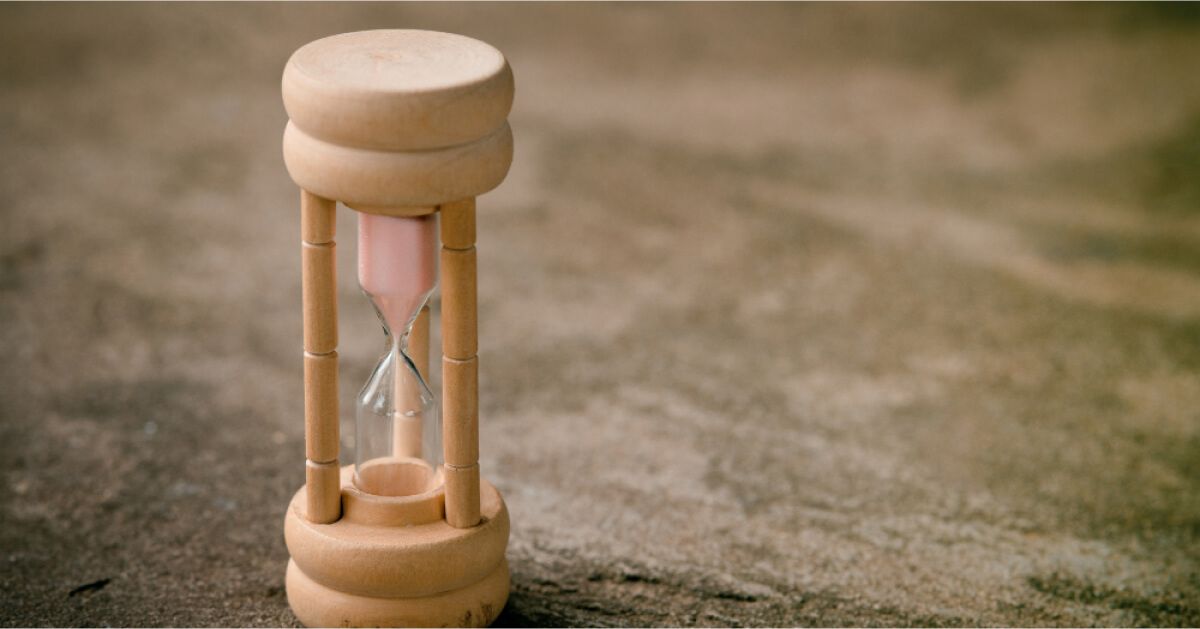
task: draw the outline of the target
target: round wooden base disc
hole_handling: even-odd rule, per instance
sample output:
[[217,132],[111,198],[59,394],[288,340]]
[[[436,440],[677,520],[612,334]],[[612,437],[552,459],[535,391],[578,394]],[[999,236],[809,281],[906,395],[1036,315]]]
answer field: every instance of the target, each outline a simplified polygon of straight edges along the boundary
[[[397,503],[381,502],[368,508],[346,509],[346,501],[364,493],[353,485],[353,467],[348,465],[342,470],[343,518],[327,525],[307,521],[304,488],[296,493],[285,517],[285,538],[291,557],[286,578],[288,601],[299,620],[307,626],[433,627],[440,626],[485,626],[495,620],[508,598],[509,576],[505,553],[509,531],[508,513],[501,496],[489,482],[480,482],[481,524],[470,528],[453,528],[442,518],[421,523],[411,521],[407,498],[384,497]],[[396,517],[379,517],[378,510],[396,509]]]
[[356,596],[328,588],[314,581],[296,566],[295,562],[289,561],[286,580],[288,602],[297,617],[307,627],[484,627],[490,625],[497,617],[507,601],[510,586],[508,565],[505,560],[483,580],[456,590],[419,598],[379,598]]

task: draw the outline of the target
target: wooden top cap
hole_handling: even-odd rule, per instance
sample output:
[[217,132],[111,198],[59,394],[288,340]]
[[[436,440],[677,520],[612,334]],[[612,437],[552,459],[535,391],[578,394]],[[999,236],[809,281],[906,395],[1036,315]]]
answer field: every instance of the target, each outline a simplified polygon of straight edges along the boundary
[[309,136],[339,146],[392,151],[422,150],[461,145],[494,134],[504,123],[513,102],[513,75],[503,54],[488,44],[461,35],[421,30],[375,30],[340,34],[314,41],[298,49],[287,62],[282,81],[283,102],[293,124]]
[[378,30],[340,34],[315,41],[298,49],[286,64],[282,84],[284,105],[291,119],[283,137],[283,155],[289,174],[298,185],[316,195],[341,202],[359,211],[402,216],[430,213],[435,206],[480,195],[496,187],[508,173],[513,151],[512,133],[506,121],[514,97],[513,75],[502,53],[487,44],[460,35],[420,30]]

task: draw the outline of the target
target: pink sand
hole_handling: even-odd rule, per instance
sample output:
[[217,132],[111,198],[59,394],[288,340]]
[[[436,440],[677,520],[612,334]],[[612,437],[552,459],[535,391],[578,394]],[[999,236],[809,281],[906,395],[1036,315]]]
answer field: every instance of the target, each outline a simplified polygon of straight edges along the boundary
[[393,217],[360,213],[358,221],[359,246],[358,273],[360,284],[374,299],[393,334],[400,335],[435,285],[437,276],[436,259],[437,238],[436,233],[436,219],[434,215],[411,218]]

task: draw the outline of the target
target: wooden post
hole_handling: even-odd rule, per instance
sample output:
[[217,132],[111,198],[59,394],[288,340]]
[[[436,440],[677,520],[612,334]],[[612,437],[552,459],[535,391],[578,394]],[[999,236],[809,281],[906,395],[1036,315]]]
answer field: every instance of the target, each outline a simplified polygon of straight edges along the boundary
[[443,368],[443,397],[446,513],[447,522],[455,528],[470,528],[480,523],[480,472],[478,462],[478,375],[476,258],[475,237],[475,199],[441,205],[441,241]]
[[302,228],[302,269],[305,391],[306,483],[307,518],[314,523],[326,524],[339,520],[341,511],[339,449],[337,326],[335,233],[336,203],[301,190]]

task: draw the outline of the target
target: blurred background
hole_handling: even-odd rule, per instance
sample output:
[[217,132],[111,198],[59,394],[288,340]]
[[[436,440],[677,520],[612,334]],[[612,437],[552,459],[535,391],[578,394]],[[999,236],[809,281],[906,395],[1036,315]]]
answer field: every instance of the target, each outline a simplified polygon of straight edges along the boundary
[[[516,71],[515,162],[505,184],[479,200],[482,467],[510,504],[513,591],[501,625],[1200,625],[1200,14],[1195,5],[556,5],[457,4],[15,5],[0,5],[0,613],[2,625],[295,625],[284,596],[283,510],[303,479],[298,192],[282,167],[280,77],[286,58],[304,42],[343,31],[420,27],[475,36],[502,49]],[[352,447],[353,399],[383,347],[378,325],[354,278],[354,216],[339,215],[343,433]]]

